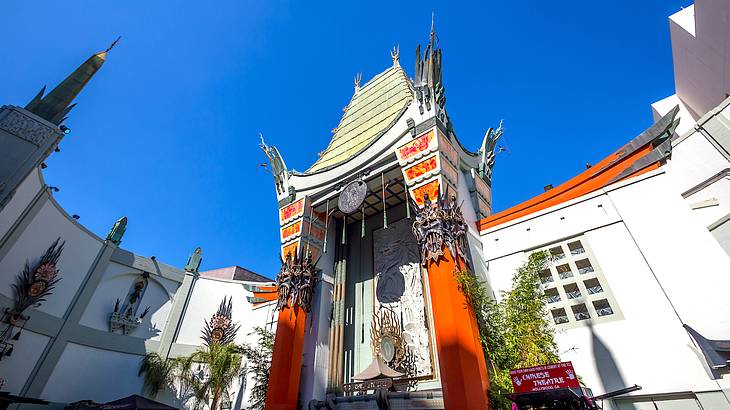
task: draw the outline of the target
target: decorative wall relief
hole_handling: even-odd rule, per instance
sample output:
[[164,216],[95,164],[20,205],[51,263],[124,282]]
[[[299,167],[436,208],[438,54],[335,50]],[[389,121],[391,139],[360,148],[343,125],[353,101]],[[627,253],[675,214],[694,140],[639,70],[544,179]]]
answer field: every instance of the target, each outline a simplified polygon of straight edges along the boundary
[[313,290],[317,282],[320,270],[316,268],[316,262],[312,262],[312,256],[311,252],[305,252],[298,248],[294,253],[287,253],[286,257],[282,261],[282,268],[276,279],[277,281],[278,300],[277,309],[281,310],[288,307],[300,306],[307,313],[311,311],[311,305]]
[[407,352],[412,361],[412,368],[407,375],[411,377],[426,376],[432,374],[433,368],[430,351],[428,326],[425,313],[425,304],[421,271],[419,263],[419,246],[410,229],[410,220],[404,219],[390,225],[387,229],[381,229],[374,232],[374,266],[376,274],[376,296],[378,303],[378,312],[389,311],[397,318],[397,324],[402,328],[402,337],[407,347]]
[[126,335],[132,332],[142,323],[144,318],[149,311],[149,307],[145,308],[141,315],[136,316],[141,303],[142,298],[148,286],[148,282],[149,274],[145,271],[133,284],[120,307],[120,299],[117,299],[112,313],[109,320],[110,328],[110,332],[121,333]]
[[240,325],[232,322],[232,297],[224,297],[220,304],[216,313],[212,316],[210,321],[205,321],[202,338],[206,345],[210,345],[213,343],[227,344],[233,342],[239,329]]
[[[29,317],[23,314],[30,307],[39,307],[52,292],[56,284],[60,279],[57,264],[64,248],[65,242],[60,242],[60,236],[49,247],[36,264],[32,265],[27,261],[23,270],[16,278],[16,282],[12,285],[14,294],[13,307],[5,309],[2,322],[6,325],[0,336],[0,358],[12,354],[13,346],[11,340],[19,340],[21,331]],[[17,328],[17,332],[13,335],[13,330]]]
[[377,314],[374,314],[371,329],[371,347],[373,356],[378,356],[393,369],[398,369],[404,361],[407,352],[407,348],[400,323],[400,317],[390,310],[384,309]]
[[433,202],[428,195],[424,196],[425,207],[419,209],[418,205],[414,203],[414,207],[416,211],[416,217],[413,223],[413,232],[421,249],[421,261],[424,266],[430,261],[438,261],[444,254],[444,247],[448,247],[452,257],[460,257],[465,263],[468,261],[466,253],[467,246],[466,239],[467,226],[455,195],[448,196],[448,192]]

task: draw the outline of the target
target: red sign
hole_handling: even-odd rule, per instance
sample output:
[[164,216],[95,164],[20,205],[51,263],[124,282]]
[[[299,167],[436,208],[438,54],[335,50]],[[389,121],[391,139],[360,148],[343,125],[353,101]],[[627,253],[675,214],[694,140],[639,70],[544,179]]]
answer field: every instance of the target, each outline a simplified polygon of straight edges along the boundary
[[559,363],[515,370],[510,370],[510,377],[513,383],[514,393],[526,393],[563,388],[580,388],[578,379],[571,362],[562,362]]

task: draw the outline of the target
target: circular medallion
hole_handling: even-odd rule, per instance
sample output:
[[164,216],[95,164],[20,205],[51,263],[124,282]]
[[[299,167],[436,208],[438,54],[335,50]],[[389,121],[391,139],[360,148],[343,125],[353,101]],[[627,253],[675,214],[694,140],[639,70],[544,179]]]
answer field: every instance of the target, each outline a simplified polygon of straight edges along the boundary
[[38,296],[39,295],[44,291],[46,287],[46,283],[41,281],[35,281],[30,287],[28,291],[29,296],[34,297]]
[[395,355],[395,346],[393,340],[388,336],[383,336],[380,342],[380,351],[382,359],[387,363],[392,361]]
[[351,182],[345,186],[340,194],[338,201],[338,207],[342,212],[349,214],[354,212],[359,209],[367,194],[367,185],[361,180]]
[[220,329],[214,329],[211,333],[211,339],[214,341],[220,341],[223,337],[223,331]]

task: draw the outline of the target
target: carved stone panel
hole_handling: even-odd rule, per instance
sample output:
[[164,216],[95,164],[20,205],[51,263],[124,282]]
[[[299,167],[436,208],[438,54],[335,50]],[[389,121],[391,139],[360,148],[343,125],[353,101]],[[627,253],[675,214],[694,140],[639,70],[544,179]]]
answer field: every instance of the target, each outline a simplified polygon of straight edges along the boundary
[[16,110],[12,109],[7,111],[5,116],[0,119],[0,129],[1,129],[38,146],[42,145],[46,139],[51,138],[58,131]]
[[430,342],[419,255],[419,248],[411,230],[410,220],[404,219],[391,225],[386,229],[380,229],[374,232],[374,265],[376,280],[376,309],[380,310],[387,309],[393,311],[399,319],[410,358],[407,375],[411,377],[427,376],[432,374],[434,369],[430,346]]

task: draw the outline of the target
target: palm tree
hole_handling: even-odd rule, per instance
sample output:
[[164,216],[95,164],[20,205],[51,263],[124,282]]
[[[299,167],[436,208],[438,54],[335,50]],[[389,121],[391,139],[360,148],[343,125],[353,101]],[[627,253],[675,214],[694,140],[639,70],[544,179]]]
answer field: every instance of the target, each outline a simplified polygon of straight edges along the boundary
[[[241,349],[233,343],[222,344],[215,342],[200,348],[190,356],[171,359],[164,359],[156,353],[151,353],[145,356],[140,365],[139,374],[144,376],[144,385],[148,393],[153,397],[166,388],[174,389],[174,383],[179,381],[181,388],[181,393],[188,394],[195,400],[194,407],[199,409],[203,403],[209,403],[210,410],[216,410],[220,407],[228,389],[234,381],[243,375]],[[205,371],[193,371],[195,364],[205,366]]]
[[210,410],[217,410],[221,404],[222,400],[231,384],[243,374],[241,349],[233,343],[222,344],[217,342],[214,342],[209,345],[201,348],[191,356],[192,362],[202,363],[206,365],[207,369],[207,376],[201,384],[197,385],[193,382],[194,390],[206,393],[205,397],[211,396]]
[[144,375],[144,385],[146,390],[153,398],[162,390],[166,388],[172,387],[176,379],[176,370],[179,364],[176,360],[164,358],[156,353],[148,353],[142,360],[138,375]]

